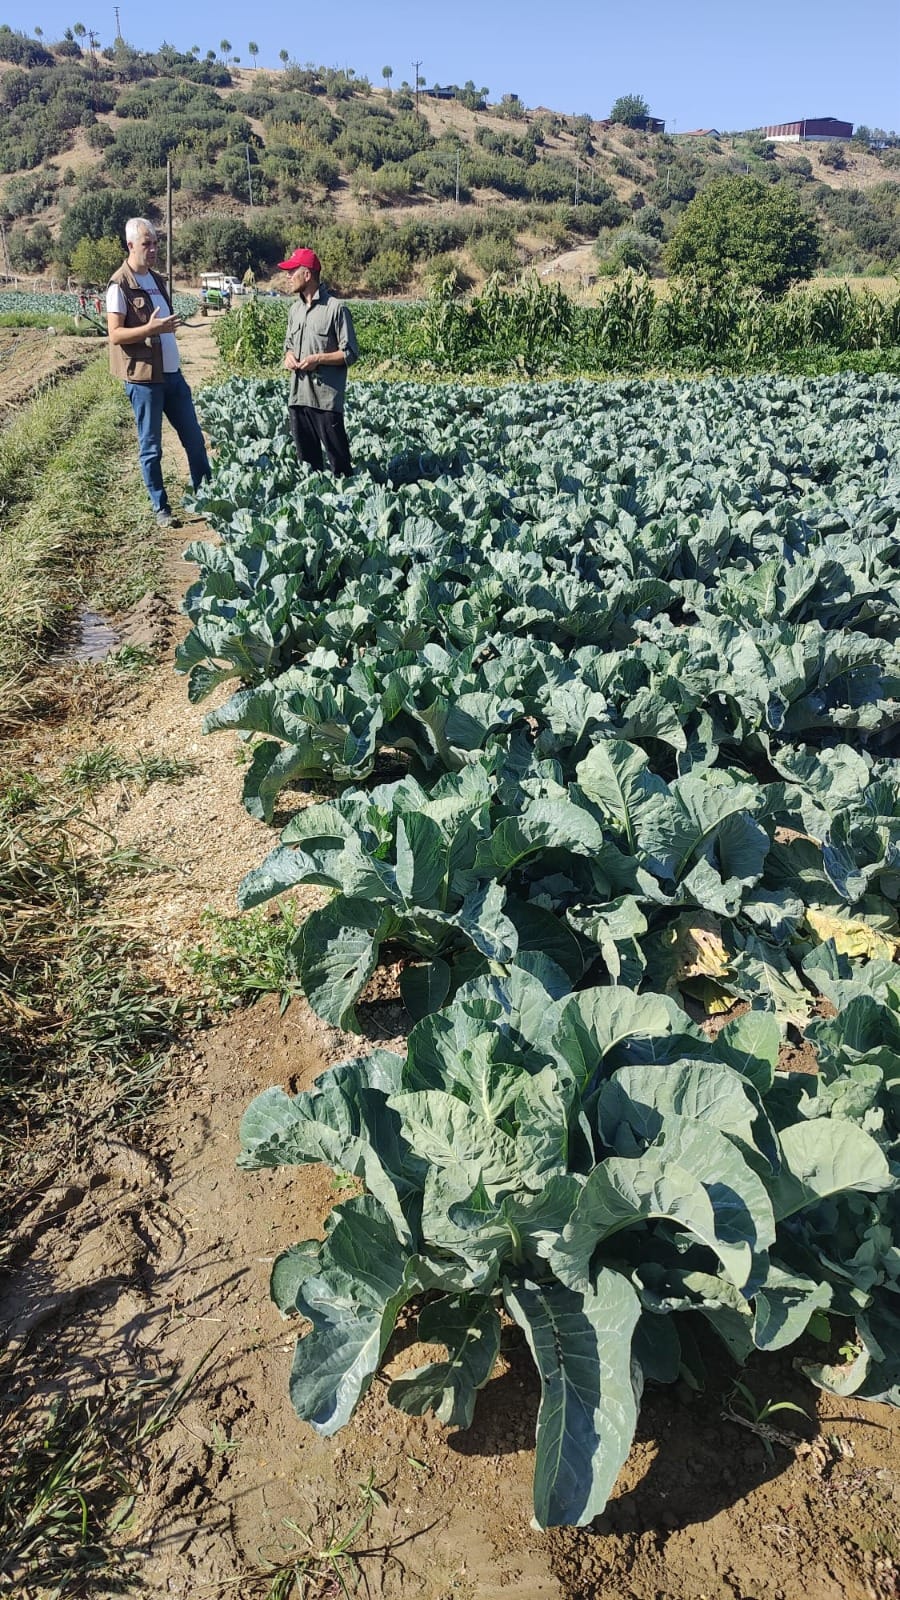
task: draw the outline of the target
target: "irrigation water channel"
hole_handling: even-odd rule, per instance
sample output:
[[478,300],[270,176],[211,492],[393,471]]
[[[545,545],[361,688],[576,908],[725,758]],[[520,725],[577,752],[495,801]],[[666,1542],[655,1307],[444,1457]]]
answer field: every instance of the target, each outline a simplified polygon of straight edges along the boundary
[[104,661],[120,642],[119,636],[108,622],[99,614],[90,610],[85,610],[79,615],[63,645],[50,659],[56,665],[71,662],[97,663]]

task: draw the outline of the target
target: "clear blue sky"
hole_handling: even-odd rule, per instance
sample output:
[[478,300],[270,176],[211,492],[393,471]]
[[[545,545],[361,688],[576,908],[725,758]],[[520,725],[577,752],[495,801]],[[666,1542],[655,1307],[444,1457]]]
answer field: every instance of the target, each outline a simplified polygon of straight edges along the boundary
[[[281,48],[299,62],[352,67],[381,86],[381,67],[392,65],[395,85],[413,77],[413,61],[419,57],[426,83],[474,81],[494,98],[516,91],[529,106],[543,104],[563,112],[604,116],[619,93],[640,92],[672,132],[705,126],[736,129],[793,119],[829,116],[891,129],[900,128],[900,0],[868,0],[861,6],[842,0],[642,0],[517,0],[461,0],[439,8],[425,0],[340,0],[293,8],[255,7],[233,0],[189,9],[175,0],[120,0],[123,37],[138,48],[155,49],[164,39],[180,48],[217,49],[225,37],[245,65],[249,39],[259,44],[258,66],[277,66]],[[10,26],[31,33],[38,24],[48,40],[79,20],[108,45],[116,34],[112,0],[13,0],[0,14]]]

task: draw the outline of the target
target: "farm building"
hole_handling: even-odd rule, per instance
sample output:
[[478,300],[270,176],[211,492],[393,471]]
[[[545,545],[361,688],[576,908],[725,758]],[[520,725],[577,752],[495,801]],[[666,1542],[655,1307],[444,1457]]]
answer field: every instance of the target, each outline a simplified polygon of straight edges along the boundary
[[719,130],[712,128],[700,128],[692,130],[685,130],[681,137],[702,137],[721,138]]
[[851,139],[853,132],[853,124],[832,118],[819,118],[768,126],[763,129],[764,137],[771,142],[806,142]]

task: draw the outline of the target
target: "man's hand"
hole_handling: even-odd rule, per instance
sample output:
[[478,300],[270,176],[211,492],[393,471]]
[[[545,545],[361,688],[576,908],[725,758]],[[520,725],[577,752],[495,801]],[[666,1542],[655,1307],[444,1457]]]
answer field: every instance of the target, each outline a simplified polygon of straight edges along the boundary
[[286,369],[291,372],[303,370],[302,366],[293,352],[289,350],[285,355],[283,364]]
[[160,315],[155,306],[146,328],[151,335],[157,335],[174,332],[178,325],[178,315]]
[[295,370],[302,372],[308,372],[316,370],[320,364],[320,359],[318,355],[314,354],[309,354],[300,358],[296,364]]

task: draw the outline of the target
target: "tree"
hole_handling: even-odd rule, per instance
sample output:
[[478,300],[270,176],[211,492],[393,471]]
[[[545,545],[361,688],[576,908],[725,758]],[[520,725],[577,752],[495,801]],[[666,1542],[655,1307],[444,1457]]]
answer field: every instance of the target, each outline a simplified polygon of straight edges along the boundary
[[386,84],[389,95],[391,91],[391,82],[393,75],[393,68],[390,66],[384,66],[382,69],[382,76]]
[[649,103],[640,94],[628,94],[619,97],[614,103],[610,112],[610,121],[630,127],[642,127],[650,114]]
[[284,66],[286,66],[289,60],[289,52],[285,49],[279,50],[279,58]]
[[819,255],[820,241],[816,223],[803,209],[795,193],[780,184],[767,184],[749,175],[718,179],[701,191],[683,211],[666,251],[666,266],[671,273],[693,273],[698,279],[714,285],[730,277],[745,285],[754,285],[770,295],[782,295],[793,281],[810,277]]
[[224,61],[231,54],[232,48],[231,42],[226,39],[222,39],[219,46],[221,55]]
[[248,44],[248,52],[255,67],[257,58],[259,51],[258,43],[251,41]]
[[106,237],[94,240],[82,236],[71,255],[71,273],[80,283],[103,285],[107,283],[111,275],[121,265],[123,254],[123,245],[113,237]]
[[86,36],[87,30],[84,24],[80,22],[78,22],[73,25],[73,33],[77,39],[82,39]]

